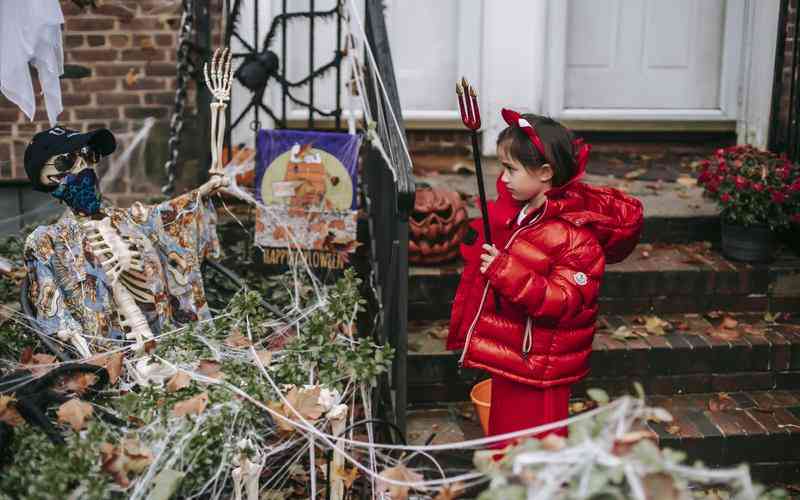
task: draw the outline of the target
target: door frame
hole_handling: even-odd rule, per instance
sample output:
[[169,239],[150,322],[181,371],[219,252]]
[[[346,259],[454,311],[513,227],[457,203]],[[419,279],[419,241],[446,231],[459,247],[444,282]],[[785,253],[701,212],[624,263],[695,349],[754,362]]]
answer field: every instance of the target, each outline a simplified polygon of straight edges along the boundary
[[625,109],[603,108],[564,108],[565,85],[568,2],[561,0],[547,0],[547,13],[548,39],[546,59],[547,76],[544,83],[544,112],[557,119],[575,121],[587,120],[592,121],[712,121],[736,121],[739,115],[740,93],[742,78],[742,70],[743,36],[745,32],[748,0],[726,0],[723,34],[723,46],[718,109],[671,109],[635,108]]

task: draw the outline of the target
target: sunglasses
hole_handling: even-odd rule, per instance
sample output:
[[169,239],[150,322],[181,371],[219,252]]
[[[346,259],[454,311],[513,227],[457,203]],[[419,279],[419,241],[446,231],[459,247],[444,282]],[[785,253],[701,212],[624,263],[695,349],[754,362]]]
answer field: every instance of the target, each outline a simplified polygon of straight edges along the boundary
[[79,157],[83,158],[88,164],[92,165],[98,163],[103,155],[88,146],[85,146],[78,150],[58,155],[50,159],[47,163],[52,165],[59,173],[59,175],[47,175],[48,179],[57,183],[73,168],[76,162]]

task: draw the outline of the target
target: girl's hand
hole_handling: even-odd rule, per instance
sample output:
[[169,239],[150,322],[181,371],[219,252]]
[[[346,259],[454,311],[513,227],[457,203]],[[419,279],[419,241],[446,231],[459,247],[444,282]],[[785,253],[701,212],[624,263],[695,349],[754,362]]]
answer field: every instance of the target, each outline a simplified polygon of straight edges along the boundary
[[492,245],[485,244],[481,247],[487,252],[481,255],[482,265],[481,263],[480,271],[483,275],[494,260],[500,253],[498,249]]

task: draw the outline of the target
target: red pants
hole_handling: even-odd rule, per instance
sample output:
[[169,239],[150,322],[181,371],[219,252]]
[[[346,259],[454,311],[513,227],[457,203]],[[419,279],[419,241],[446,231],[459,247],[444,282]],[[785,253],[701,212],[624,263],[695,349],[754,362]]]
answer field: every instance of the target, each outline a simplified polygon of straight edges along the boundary
[[[492,376],[491,407],[489,421],[489,435],[492,436],[521,430],[565,419],[569,416],[570,385],[566,385],[542,389],[528,385],[515,382],[499,376]],[[537,434],[535,438],[541,438],[551,433],[566,437],[568,433],[567,427],[561,427]],[[510,442],[501,442],[495,446],[501,449]]]

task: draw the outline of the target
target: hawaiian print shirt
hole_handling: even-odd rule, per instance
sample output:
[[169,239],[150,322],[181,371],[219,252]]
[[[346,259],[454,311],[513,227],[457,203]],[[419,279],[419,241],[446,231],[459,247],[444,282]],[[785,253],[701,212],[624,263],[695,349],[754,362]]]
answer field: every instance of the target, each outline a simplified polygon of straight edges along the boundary
[[[104,205],[102,209],[120,235],[140,241],[147,289],[155,297],[152,303],[137,302],[153,333],[157,336],[168,319],[177,324],[210,318],[204,290],[200,266],[205,258],[216,259],[221,255],[216,230],[216,213],[211,202],[203,203],[196,193],[191,192],[153,207],[137,203],[127,210]],[[77,217],[70,211],[52,225],[38,227],[26,240],[25,259],[30,283],[29,298],[35,309],[38,326],[48,335],[79,331],[95,350],[125,338],[114,303],[111,284],[91,249],[87,236]]]

